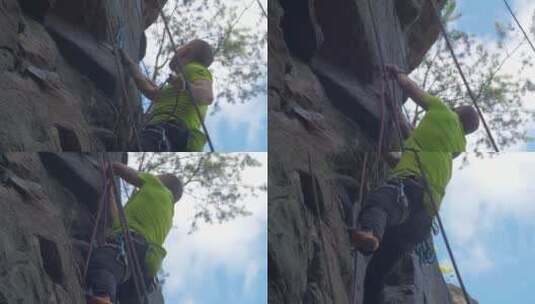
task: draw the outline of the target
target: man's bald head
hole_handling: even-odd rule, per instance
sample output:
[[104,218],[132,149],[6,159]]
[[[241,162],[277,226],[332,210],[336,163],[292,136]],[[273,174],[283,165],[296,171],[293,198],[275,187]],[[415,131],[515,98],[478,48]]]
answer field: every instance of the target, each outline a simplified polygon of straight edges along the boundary
[[170,190],[173,195],[174,203],[178,202],[182,196],[183,192],[183,184],[182,182],[176,175],[172,174],[163,174],[158,176],[158,177],[164,186],[165,186]]
[[479,127],[480,122],[478,114],[475,108],[471,106],[458,106],[454,110],[458,115],[463,127],[465,135],[471,134],[476,131]]
[[208,67],[213,63],[214,59],[214,51],[211,45],[207,42],[203,40],[199,39],[195,39],[183,46],[179,47],[175,50],[175,55],[170,63],[170,67],[173,71],[177,71],[177,61],[179,61],[184,65],[190,62],[196,62],[206,67]]

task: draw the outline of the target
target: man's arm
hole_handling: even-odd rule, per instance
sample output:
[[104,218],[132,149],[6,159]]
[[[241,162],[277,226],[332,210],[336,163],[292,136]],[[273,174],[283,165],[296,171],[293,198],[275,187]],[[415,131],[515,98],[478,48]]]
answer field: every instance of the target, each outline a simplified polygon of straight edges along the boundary
[[404,140],[408,139],[412,130],[412,128],[409,122],[401,115],[400,116],[401,123],[400,124],[401,134]]
[[127,70],[132,76],[139,90],[149,99],[154,102],[158,97],[160,92],[160,88],[141,72],[138,65],[130,59],[126,53],[121,49],[120,51],[123,62]]
[[428,94],[418,86],[418,84],[409,78],[408,75],[401,70],[397,66],[393,65],[386,65],[385,67],[387,71],[393,78],[397,80],[398,83],[410,98],[417,104],[425,110],[429,109],[428,108],[428,104],[425,102],[424,97]]
[[192,82],[191,83],[191,87],[193,96],[198,103],[205,105],[211,105],[214,99],[213,88],[212,80],[196,80]]
[[[191,91],[195,100],[202,105],[208,105],[212,104],[214,98],[213,93],[213,84],[212,80],[206,79],[198,79],[190,82]],[[167,81],[173,86],[173,89],[177,92],[181,92],[185,90],[185,81],[182,76],[177,76],[171,75]]]
[[120,163],[114,162],[112,166],[114,173],[130,184],[134,186],[139,188],[143,185],[143,181],[142,180],[139,176],[139,172],[127,166]]

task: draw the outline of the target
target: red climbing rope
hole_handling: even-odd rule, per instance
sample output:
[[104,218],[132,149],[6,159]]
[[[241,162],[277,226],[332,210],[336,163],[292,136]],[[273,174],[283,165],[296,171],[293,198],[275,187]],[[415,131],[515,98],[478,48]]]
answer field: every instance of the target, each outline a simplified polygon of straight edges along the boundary
[[[131,262],[130,265],[134,264],[133,265],[133,273],[134,283],[136,287],[136,291],[139,299],[140,299],[140,303],[144,303],[143,299],[147,299],[147,289],[138,256],[134,246],[133,237],[132,239],[131,231],[129,230],[127,221],[126,214],[122,205],[118,200],[114,200],[118,211],[118,216],[121,227],[122,232],[125,238],[125,242],[127,247],[127,251],[128,259]],[[109,155],[105,153],[106,162],[108,165],[108,176],[112,180],[115,175],[109,159]],[[111,189],[115,194],[117,189],[116,190],[115,183],[111,180]]]
[[109,200],[107,195],[109,187],[109,184],[105,174],[104,168],[102,168],[103,178],[103,185],[102,194],[100,198],[99,203],[97,214],[90,241],[89,248],[83,274],[84,281],[87,277],[87,273],[89,268],[90,257],[91,258],[96,241],[96,237],[101,217],[104,209],[109,207]]
[[[96,241],[96,237],[102,214],[106,212],[105,209],[110,207],[110,197],[111,193],[116,193],[115,184],[113,180],[114,173],[107,153],[105,153],[101,162],[102,177],[104,181],[103,188],[100,200],[95,223],[91,236],[90,245],[85,264],[83,275],[83,279],[86,280],[90,262],[94,249]],[[114,200],[115,203],[118,210],[119,221],[121,225],[122,234],[124,235],[127,255],[127,259],[133,267],[133,272],[132,274],[137,294],[141,304],[147,297],[147,289],[139,261],[128,226],[125,212],[123,207],[119,200]]]

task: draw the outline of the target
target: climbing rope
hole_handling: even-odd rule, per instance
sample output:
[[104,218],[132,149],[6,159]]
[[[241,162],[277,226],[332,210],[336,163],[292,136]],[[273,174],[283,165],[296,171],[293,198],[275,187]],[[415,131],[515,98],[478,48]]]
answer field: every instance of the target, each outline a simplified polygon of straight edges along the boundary
[[[332,297],[334,301],[334,288],[332,282],[332,276],[330,271],[329,262],[327,257],[327,253],[321,223],[321,216],[319,204],[317,197],[318,196],[317,192],[315,176],[313,171],[311,157],[310,153],[308,153],[308,165],[309,173],[311,177],[312,186],[313,190],[312,193],[312,197],[315,205],[317,216],[317,223],[320,241],[324,255],[324,259],[330,288]],[[326,299],[324,297],[324,302],[327,303]]]
[[[128,226],[126,214],[122,205],[118,200],[114,200],[118,211],[118,217],[127,248],[128,261],[134,262],[129,264],[132,265],[133,263],[133,273],[132,273],[136,290],[140,303],[144,303],[147,298],[148,290],[145,282],[140,262],[139,261],[132,236]],[[111,184],[111,189],[113,193],[117,193],[117,190],[113,181],[113,177],[115,176],[113,168],[108,154],[105,154],[106,162],[108,165],[108,178],[112,179]]]
[[[414,151],[419,166],[426,190],[431,198],[435,211],[439,225],[443,237],[455,270],[457,277],[462,289],[467,303],[471,303],[470,301],[459,271],[452,251],[449,245],[448,239],[439,214],[432,196],[427,179],[419,158],[418,151]],[[493,137],[482,113],[463,73],[458,62],[450,42],[439,14],[434,0],[430,0],[433,5],[435,13],[440,22],[441,28],[445,37],[448,47],[450,51],[467,89],[478,112],[478,113],[482,120],[490,140],[496,151],[499,151]],[[372,19],[372,26],[375,35],[379,53],[379,57],[381,62],[383,74],[383,81],[386,82],[386,72],[384,56],[383,55],[376,24],[374,18],[370,0],[367,1],[367,2],[370,15]],[[401,124],[396,114],[394,114],[394,119],[397,126],[401,151],[405,152],[404,142],[401,130]],[[380,125],[384,126],[384,121],[382,121]],[[395,87],[394,89],[394,96],[395,94]],[[380,119],[383,120],[384,116]]]
[[[176,58],[177,67],[180,73],[184,78],[184,82],[186,91],[190,98],[190,101],[195,110],[204,132],[211,152],[215,151],[212,141],[205,123],[202,117],[201,112],[199,108],[199,104],[192,92],[191,85],[189,81],[185,77],[185,73],[184,68],[181,62]],[[169,26],[168,21],[163,11],[163,9],[165,2],[159,7],[159,11],[164,24],[165,30],[169,37],[173,50],[177,50],[177,46],[174,40]],[[177,107],[178,101],[177,99],[175,103],[175,108]]]
[[488,137],[495,151],[495,152],[499,152],[499,149],[490,130],[490,129],[480,108],[476,97],[471,89],[469,84],[461,67],[454,50],[450,40],[446,29],[441,17],[441,15],[435,0],[430,0],[436,17],[439,22],[439,25],[445,40],[450,53],[457,69],[461,77],[469,95],[476,109],[481,120],[482,121]]
[[435,213],[441,232],[444,241],[451,260],[457,278],[463,292],[466,303],[471,303],[470,298],[466,289],[459,270],[452,250],[450,246],[448,238],[439,213],[438,208],[431,191],[429,183],[419,156],[418,151],[413,150],[422,178],[424,182],[424,187],[431,201],[431,204]]
[[[125,44],[122,40],[124,38],[122,34],[122,21],[117,14],[117,18],[119,18],[119,23],[120,25],[116,35],[115,39],[110,39],[112,44],[112,50],[114,57],[116,68],[120,82],[121,92],[123,96],[124,102],[124,106],[128,112],[128,117],[132,117],[131,109],[128,104],[129,97],[127,92],[124,74],[123,68],[120,57],[118,44]],[[132,123],[132,128],[135,138],[137,147],[140,152],[141,150],[141,146],[139,134],[135,123]],[[106,10],[107,18],[108,22],[106,22],[107,30],[110,36],[112,35],[113,31],[110,21],[112,17],[108,14],[108,10]]]
[[[360,178],[359,192],[359,196],[358,205],[362,206],[365,194],[367,190],[366,184],[368,171],[367,169],[368,157],[368,153],[365,153],[364,156],[363,165]],[[352,297],[351,295],[352,300],[351,304],[358,304],[358,299],[357,295],[358,283],[357,273],[358,261],[358,251],[354,248],[353,255],[353,270],[352,277],[353,275]],[[354,203],[352,213],[352,228],[356,228],[357,219],[357,215],[355,209],[356,204]]]
[[371,1],[367,0],[368,9],[372,22],[372,28],[374,33],[376,44],[377,50],[378,48],[379,57],[381,65],[383,80],[381,83],[380,102],[381,110],[381,122],[379,135],[378,150],[378,159],[381,158],[383,142],[385,123],[385,118],[384,120],[385,114],[385,87],[387,82],[386,77],[385,62],[382,50],[382,46],[380,42],[380,38],[378,33],[377,26],[373,12]]
[[94,226],[92,232],[90,240],[88,252],[83,273],[83,277],[84,281],[87,277],[87,273],[89,268],[90,257],[91,258],[96,241],[96,237],[101,217],[104,209],[109,207],[109,200],[107,195],[109,187],[109,183],[106,177],[106,174],[102,166],[102,175],[103,179],[102,194],[100,198],[99,203],[97,214]]
[[535,53],[535,46],[531,40],[530,39],[526,31],[519,21],[516,15],[513,11],[510,5],[507,0],[503,0],[508,10],[511,15],[522,32],[525,38],[528,42]]

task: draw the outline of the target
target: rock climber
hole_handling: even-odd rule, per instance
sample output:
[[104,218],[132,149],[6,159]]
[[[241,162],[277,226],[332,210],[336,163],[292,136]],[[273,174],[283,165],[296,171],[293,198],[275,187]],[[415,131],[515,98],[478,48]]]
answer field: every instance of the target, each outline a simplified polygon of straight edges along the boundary
[[[174,214],[174,205],[180,200],[183,190],[183,185],[179,178],[172,174],[154,175],[147,173],[141,173],[120,163],[112,163],[113,172],[121,178],[138,189],[131,197],[124,208],[128,225],[143,274],[146,286],[151,286],[166,254],[163,244],[172,227],[172,222]],[[115,203],[112,201],[110,209],[114,219],[111,230],[104,245],[95,249],[90,259],[87,277],[87,284],[90,296],[87,302],[89,304],[111,304],[118,300],[122,303],[138,303],[136,291],[131,266],[133,262],[126,259],[126,248],[125,239],[118,218],[118,213]]]
[[[353,246],[364,254],[374,254],[367,271],[366,283],[370,288],[366,288],[365,303],[378,303],[378,294],[373,292],[375,284],[382,284],[386,276],[401,258],[429,235],[433,218],[439,207],[452,173],[452,160],[465,150],[466,144],[465,136],[477,130],[479,126],[479,116],[472,106],[461,106],[450,110],[440,98],[429,95],[396,66],[388,64],[386,71],[415,103],[426,111],[424,116],[416,128],[412,132],[406,121],[402,125],[405,151],[401,153],[400,158],[390,157],[386,160],[392,168],[386,183],[369,193],[364,207],[359,217],[360,228],[351,231]],[[426,193],[418,159],[432,194],[432,199]],[[432,202],[436,203],[434,208]]]
[[[202,120],[204,120],[209,106],[214,100],[212,73],[208,70],[214,59],[214,50],[205,40],[196,39],[177,49],[169,65],[172,72],[162,89],[142,73],[138,65],[129,58],[125,52],[121,50],[121,55],[127,71],[131,74],[138,88],[153,103],[149,116],[148,122],[141,132],[140,137],[140,148],[145,151],[202,152],[207,139],[201,128],[201,122],[186,90],[185,81],[190,83],[192,93],[201,113]],[[185,75],[180,74],[178,63],[183,65]]]

